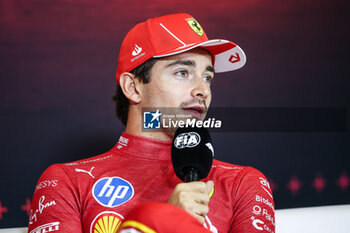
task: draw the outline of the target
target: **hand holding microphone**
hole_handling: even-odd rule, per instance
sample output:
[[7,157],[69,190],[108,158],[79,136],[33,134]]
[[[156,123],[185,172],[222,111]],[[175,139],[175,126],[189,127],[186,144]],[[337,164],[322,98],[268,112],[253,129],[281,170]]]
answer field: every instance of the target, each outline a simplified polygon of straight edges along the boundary
[[205,217],[209,210],[209,194],[212,190],[214,186],[213,181],[201,182],[199,180],[206,178],[210,171],[212,165],[214,152],[211,142],[211,138],[207,129],[205,128],[178,128],[174,136],[171,153],[172,161],[175,173],[182,180],[187,183],[181,183],[176,186],[168,201],[168,203],[175,205],[185,210],[194,216],[202,223],[204,223]]

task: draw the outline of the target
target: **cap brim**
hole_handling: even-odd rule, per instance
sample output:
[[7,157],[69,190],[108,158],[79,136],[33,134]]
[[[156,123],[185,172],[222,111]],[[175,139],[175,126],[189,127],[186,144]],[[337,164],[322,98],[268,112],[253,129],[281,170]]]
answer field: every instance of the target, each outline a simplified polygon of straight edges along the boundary
[[179,54],[193,49],[199,47],[206,49],[212,54],[215,72],[219,73],[224,72],[236,70],[244,66],[246,62],[246,57],[244,52],[239,46],[232,42],[227,40],[219,39],[214,39],[199,43],[191,44],[176,48],[170,51],[167,51],[162,54],[155,55],[154,58],[159,58]]

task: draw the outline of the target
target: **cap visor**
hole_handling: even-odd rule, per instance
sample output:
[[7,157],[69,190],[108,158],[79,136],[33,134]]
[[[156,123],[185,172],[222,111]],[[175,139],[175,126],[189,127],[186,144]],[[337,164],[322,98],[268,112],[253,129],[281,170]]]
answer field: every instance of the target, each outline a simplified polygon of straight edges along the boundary
[[215,72],[219,73],[222,72],[232,71],[243,67],[246,62],[246,57],[244,52],[239,46],[232,42],[227,40],[219,39],[210,40],[200,43],[196,43],[183,46],[177,48],[152,57],[157,58],[170,56],[182,53],[193,49],[198,47],[202,47],[208,50],[212,54],[213,58]]

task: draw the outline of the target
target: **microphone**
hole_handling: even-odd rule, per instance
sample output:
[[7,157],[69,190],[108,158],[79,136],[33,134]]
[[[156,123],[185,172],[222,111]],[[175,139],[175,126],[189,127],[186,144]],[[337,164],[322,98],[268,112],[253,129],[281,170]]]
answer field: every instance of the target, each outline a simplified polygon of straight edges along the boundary
[[198,181],[207,177],[210,171],[212,164],[214,155],[214,151],[213,147],[211,143],[211,138],[209,132],[206,128],[200,127],[202,128],[195,127],[181,128],[179,127],[176,131],[173,139],[171,151],[171,155],[172,163],[175,173],[180,180],[187,182]]

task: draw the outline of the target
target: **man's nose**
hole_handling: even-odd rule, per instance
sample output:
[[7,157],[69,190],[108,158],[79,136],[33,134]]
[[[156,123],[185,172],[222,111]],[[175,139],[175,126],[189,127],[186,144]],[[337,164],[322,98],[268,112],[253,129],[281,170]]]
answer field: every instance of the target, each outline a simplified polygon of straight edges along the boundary
[[200,97],[204,99],[205,99],[209,96],[210,92],[210,86],[202,77],[198,77],[197,79],[196,77],[195,85],[193,89],[192,90],[192,96],[195,97]]

